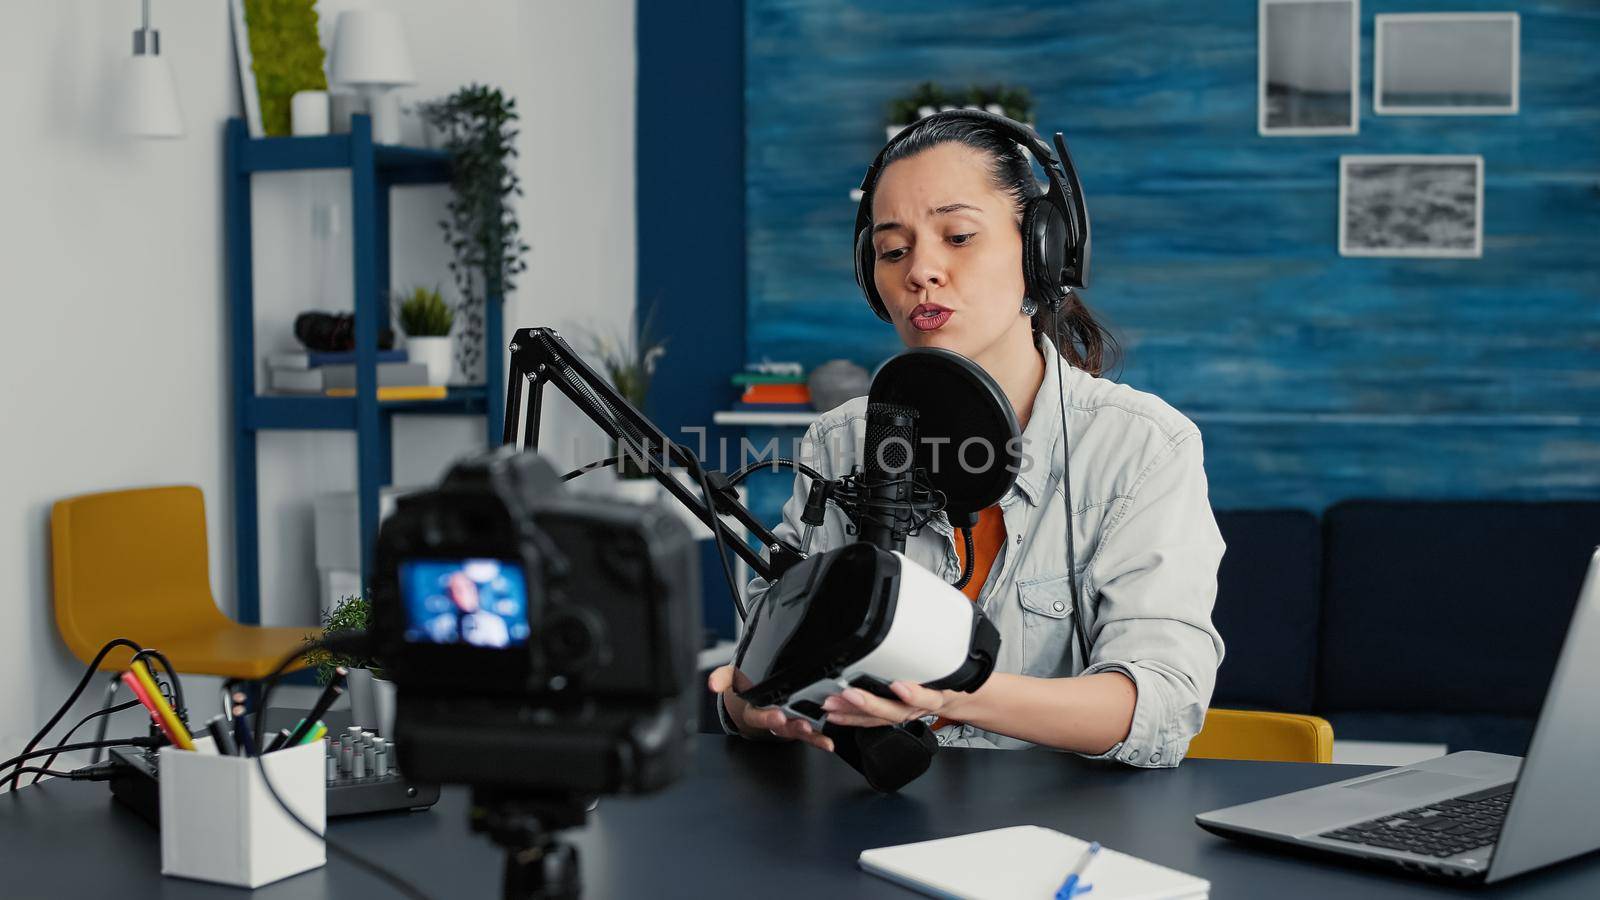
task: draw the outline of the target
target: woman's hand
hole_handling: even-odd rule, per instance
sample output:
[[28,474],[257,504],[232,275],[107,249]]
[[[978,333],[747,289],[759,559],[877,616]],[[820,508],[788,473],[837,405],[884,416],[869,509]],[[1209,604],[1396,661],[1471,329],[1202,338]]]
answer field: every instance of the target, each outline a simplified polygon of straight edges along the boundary
[[897,681],[889,686],[900,702],[878,696],[857,688],[850,688],[826,699],[822,705],[828,713],[828,723],[846,726],[873,727],[897,724],[931,715],[952,716],[958,696],[956,692],[931,689],[913,682]]
[[745,737],[773,736],[787,740],[799,740],[830,752],[834,749],[833,741],[812,728],[809,722],[801,719],[790,719],[781,710],[770,707],[753,707],[735,692],[751,687],[749,679],[730,665],[717,668],[709,675],[708,686],[713,693],[720,694],[729,717]]

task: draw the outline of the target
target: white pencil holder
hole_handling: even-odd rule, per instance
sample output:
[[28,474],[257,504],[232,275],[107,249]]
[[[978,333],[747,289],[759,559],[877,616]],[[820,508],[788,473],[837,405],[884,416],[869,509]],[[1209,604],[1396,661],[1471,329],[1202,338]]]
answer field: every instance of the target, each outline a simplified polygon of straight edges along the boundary
[[322,838],[326,820],[325,749],[321,741],[269,753],[261,760],[277,793],[318,835],[311,834],[294,821],[268,792],[255,758],[164,748],[159,753],[160,814],[163,875],[254,888],[325,865],[326,853]]

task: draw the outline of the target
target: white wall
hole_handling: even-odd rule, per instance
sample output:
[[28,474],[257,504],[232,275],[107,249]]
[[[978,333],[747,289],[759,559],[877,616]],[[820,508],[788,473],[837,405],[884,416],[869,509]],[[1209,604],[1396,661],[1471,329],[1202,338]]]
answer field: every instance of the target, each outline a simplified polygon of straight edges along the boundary
[[[188,133],[177,141],[134,141],[108,127],[118,65],[128,57],[139,3],[102,0],[28,0],[7,5],[8,29],[29,38],[11,43],[0,88],[6,135],[0,146],[0,259],[7,280],[8,339],[0,356],[0,422],[5,431],[0,474],[0,684],[0,757],[12,755],[66,695],[82,670],[57,637],[51,609],[47,510],[54,499],[90,491],[160,483],[198,483],[207,497],[214,592],[225,611],[233,609],[231,504],[221,177],[222,121],[240,110],[226,3],[157,0],[152,15],[178,82]],[[635,297],[633,0],[578,4],[505,0],[321,2],[324,43],[339,9],[388,5],[404,18],[421,83],[404,93],[407,100],[437,97],[473,79],[516,95],[523,122],[518,170],[526,193],[518,212],[530,250],[528,269],[506,307],[507,328],[549,323],[564,331],[621,320]],[[287,322],[328,292],[349,306],[347,176],[319,173],[262,177],[254,190],[259,351],[291,346]],[[354,440],[345,434],[279,433],[264,436],[260,457],[263,611],[267,622],[306,624],[314,613],[316,584],[311,568],[310,497],[320,490],[354,489]],[[396,192],[393,283],[449,282],[437,224],[446,193],[430,187]],[[396,482],[430,481],[453,456],[479,446],[482,421],[417,418],[396,426]],[[601,446],[573,412],[557,408],[546,421],[547,445],[563,465]],[[313,210],[332,201],[346,224],[328,272],[319,277],[310,232]]]

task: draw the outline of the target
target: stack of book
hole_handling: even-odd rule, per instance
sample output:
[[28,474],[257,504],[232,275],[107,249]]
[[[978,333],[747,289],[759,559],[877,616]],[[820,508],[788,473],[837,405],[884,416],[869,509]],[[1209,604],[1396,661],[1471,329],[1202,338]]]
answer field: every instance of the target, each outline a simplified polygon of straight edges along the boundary
[[[337,397],[354,397],[356,392],[356,368],[354,351],[339,352],[308,352],[277,354],[268,358],[268,390],[277,393],[313,394]],[[441,399],[447,396],[447,389],[441,385],[429,385],[427,365],[407,361],[405,350],[382,350],[377,353],[378,400],[408,400]]]
[[799,363],[777,363],[766,362],[752,365],[732,376],[732,383],[741,390],[741,396],[733,408],[738,411],[755,412],[808,412],[812,410],[811,397],[803,369]]

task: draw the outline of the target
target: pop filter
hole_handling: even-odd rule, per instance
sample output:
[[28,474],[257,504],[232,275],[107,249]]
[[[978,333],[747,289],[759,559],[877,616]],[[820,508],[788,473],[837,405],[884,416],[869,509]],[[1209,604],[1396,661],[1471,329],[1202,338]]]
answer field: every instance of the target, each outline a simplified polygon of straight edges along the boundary
[[980,511],[999,501],[1013,484],[1022,464],[1020,429],[1013,408],[998,384],[982,367],[958,353],[940,348],[914,348],[896,355],[883,364],[873,378],[869,392],[869,404],[888,403],[916,409],[914,465],[927,470],[930,486],[946,495],[945,511],[953,527],[972,527]]

